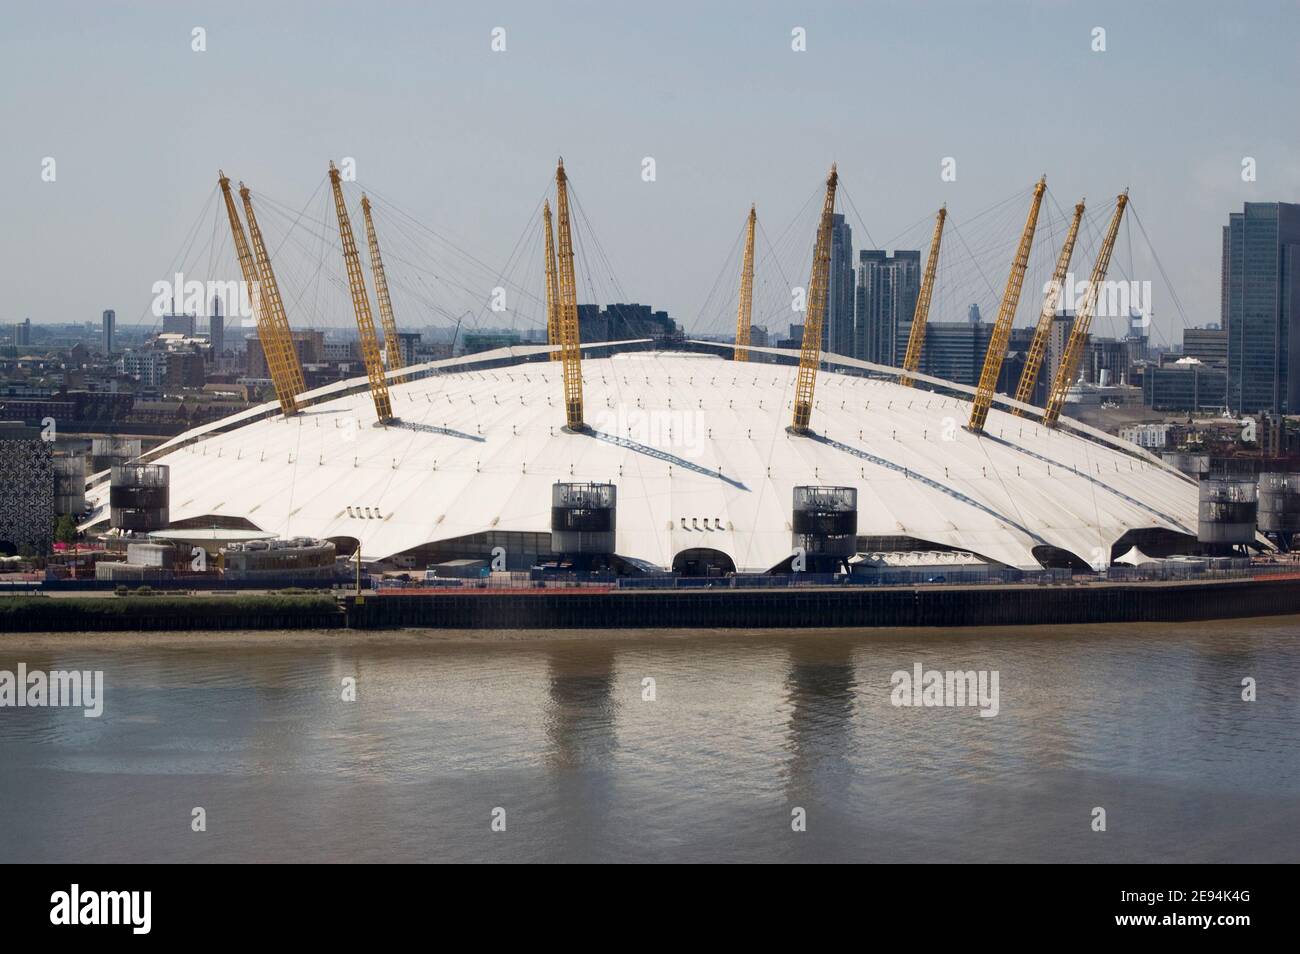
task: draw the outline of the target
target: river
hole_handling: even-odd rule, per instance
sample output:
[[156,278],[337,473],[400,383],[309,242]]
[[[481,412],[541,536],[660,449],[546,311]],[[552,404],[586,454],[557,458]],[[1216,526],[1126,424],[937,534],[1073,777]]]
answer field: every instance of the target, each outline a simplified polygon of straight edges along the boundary
[[[7,861],[1212,861],[1296,861],[1300,851],[1300,617],[1203,623],[995,629],[756,632],[73,634],[0,636],[0,669],[103,671],[103,715],[88,719],[80,708],[0,707],[0,860]],[[897,705],[894,672],[910,672],[929,670],[997,673],[996,708]],[[1256,701],[1242,700],[1244,679],[1255,680]]]

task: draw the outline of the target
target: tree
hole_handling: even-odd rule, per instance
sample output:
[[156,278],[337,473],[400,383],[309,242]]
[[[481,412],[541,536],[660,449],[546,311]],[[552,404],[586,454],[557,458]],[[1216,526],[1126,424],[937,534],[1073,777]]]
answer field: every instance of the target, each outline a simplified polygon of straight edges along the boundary
[[67,544],[73,543],[77,538],[77,530],[76,525],[70,514],[63,514],[58,519],[54,531],[54,538],[56,542]]

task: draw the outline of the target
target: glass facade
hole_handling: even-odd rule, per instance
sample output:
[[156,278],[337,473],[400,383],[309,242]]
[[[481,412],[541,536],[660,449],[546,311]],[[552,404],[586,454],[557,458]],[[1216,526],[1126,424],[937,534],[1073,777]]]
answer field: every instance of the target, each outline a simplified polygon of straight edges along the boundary
[[885,250],[862,250],[859,255],[855,307],[855,335],[854,356],[872,362],[893,366],[902,366],[921,282],[921,252],[917,250],[897,250],[891,257]]
[[1300,347],[1300,331],[1294,327],[1300,319],[1300,287],[1297,283],[1297,270],[1300,266],[1300,205],[1283,203],[1246,203],[1241,213],[1231,213],[1223,235],[1222,294],[1223,323],[1227,331],[1228,367],[1227,400],[1233,411],[1248,413],[1266,410],[1294,414],[1300,407],[1300,377],[1288,373],[1293,365],[1300,367],[1300,356],[1291,353]]

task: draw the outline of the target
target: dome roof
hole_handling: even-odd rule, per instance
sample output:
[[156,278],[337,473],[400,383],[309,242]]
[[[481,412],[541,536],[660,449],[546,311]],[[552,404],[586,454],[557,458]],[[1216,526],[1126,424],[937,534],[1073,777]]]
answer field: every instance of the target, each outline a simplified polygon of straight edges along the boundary
[[[857,487],[859,536],[909,536],[1017,567],[1038,567],[1034,548],[1061,548],[1090,563],[1108,561],[1111,546],[1130,529],[1157,527],[1195,535],[1197,515],[1196,485],[1156,459],[992,408],[982,437],[966,432],[967,400],[874,378],[822,370],[817,379],[812,437],[788,433],[797,367],[677,352],[636,352],[583,360],[585,417],[593,432],[573,435],[564,429],[560,362],[522,362],[475,369],[457,367],[390,387],[397,423],[380,427],[367,391],[328,396],[289,419],[274,415],[200,428],[168,443],[150,459],[171,466],[171,520],[238,516],[280,536],[357,537],[367,557],[382,558],[431,542],[489,531],[550,532],[551,485],[560,480],[617,483],[617,553],[667,568],[683,550],[703,547],[727,553],[740,571],[765,571],[790,556],[792,488],[806,483]],[[106,516],[107,486],[88,491],[88,502]]]

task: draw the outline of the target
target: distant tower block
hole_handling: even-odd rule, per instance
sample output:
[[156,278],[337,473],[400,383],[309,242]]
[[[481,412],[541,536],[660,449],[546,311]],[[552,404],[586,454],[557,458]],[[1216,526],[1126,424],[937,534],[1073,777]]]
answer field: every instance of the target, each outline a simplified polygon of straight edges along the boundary
[[1300,533],[1300,474],[1270,472],[1260,474],[1258,485],[1258,529],[1277,542],[1283,550],[1290,550],[1293,536]]
[[1255,542],[1258,501],[1258,489],[1255,480],[1250,478],[1207,478],[1200,481],[1199,489],[1198,542],[1215,547],[1230,547]]
[[169,465],[123,464],[112,467],[110,491],[111,525],[114,529],[143,532],[165,529],[169,523]]
[[108,356],[113,354],[115,342],[115,310],[109,309],[102,312],[102,350],[104,355]]
[[551,519],[551,550],[567,557],[587,558],[612,555],[615,551],[616,521],[616,486],[611,483],[566,483],[558,482],[553,485]]
[[214,294],[211,304],[211,311],[209,317],[209,341],[210,345],[209,354],[210,360],[215,362],[224,350],[224,340],[225,320],[222,313],[222,305],[220,297]]
[[792,547],[806,556],[808,570],[815,572],[830,572],[844,565],[857,551],[857,489],[853,487],[819,486],[794,486],[792,516]]

